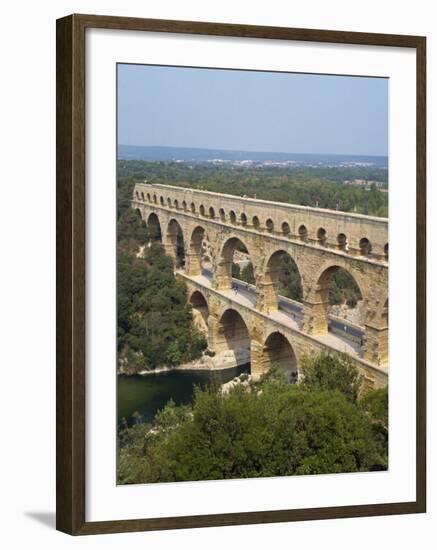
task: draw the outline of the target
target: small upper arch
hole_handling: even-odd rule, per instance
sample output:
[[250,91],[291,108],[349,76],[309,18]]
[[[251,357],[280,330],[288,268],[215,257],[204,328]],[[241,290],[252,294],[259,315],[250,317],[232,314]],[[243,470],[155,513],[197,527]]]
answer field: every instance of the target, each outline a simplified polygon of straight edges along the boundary
[[303,224],[301,224],[298,229],[298,235],[300,240],[306,242],[308,239],[308,232],[307,227]]
[[360,239],[359,243],[359,247],[361,255],[366,256],[370,255],[370,254],[372,250],[372,246],[369,240],[365,237],[364,237]]

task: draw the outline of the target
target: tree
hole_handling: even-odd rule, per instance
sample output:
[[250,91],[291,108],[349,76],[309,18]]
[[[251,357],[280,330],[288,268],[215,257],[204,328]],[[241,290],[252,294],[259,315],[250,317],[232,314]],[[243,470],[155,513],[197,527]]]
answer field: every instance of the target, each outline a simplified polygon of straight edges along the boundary
[[[303,387],[286,383],[280,376],[271,376],[245,387],[237,386],[224,396],[214,388],[196,389],[192,409],[180,410],[171,402],[157,418],[152,429],[145,430],[129,444],[122,448],[119,475],[119,483],[129,483],[219,479],[366,471],[384,466],[380,456],[380,447],[365,411],[339,391],[309,391]],[[128,460],[131,450],[133,460]]]
[[[183,282],[175,278],[172,258],[165,255],[163,247],[159,244],[151,241],[148,229],[137,213],[126,204],[119,214],[117,226],[117,300],[118,330],[117,339],[119,359],[125,373],[135,373],[145,369],[153,369],[161,365],[177,366],[182,363],[191,361],[201,356],[207,345],[203,335],[194,324],[192,316],[191,307],[187,302],[186,289]],[[143,246],[143,255],[138,257],[139,248]]]
[[359,403],[361,407],[365,412],[370,420],[374,433],[374,437],[377,443],[380,458],[381,468],[374,468],[377,469],[384,469],[384,465],[388,464],[388,439],[389,435],[388,428],[388,386],[385,387],[368,391],[365,396],[361,399]]
[[362,380],[361,376],[349,357],[344,354],[338,354],[322,353],[319,355],[305,358],[302,363],[301,375],[301,386],[305,389],[311,391],[337,391],[343,394],[349,401],[356,402],[358,398]]
[[241,279],[246,282],[250,284],[255,284],[255,282],[254,271],[252,262],[249,262],[243,269],[241,273]]

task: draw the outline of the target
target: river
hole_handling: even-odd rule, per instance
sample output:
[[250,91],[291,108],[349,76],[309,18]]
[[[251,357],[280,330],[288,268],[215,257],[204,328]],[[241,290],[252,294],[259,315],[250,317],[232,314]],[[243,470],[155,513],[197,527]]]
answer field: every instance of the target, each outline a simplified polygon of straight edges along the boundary
[[152,421],[157,412],[171,399],[178,405],[192,403],[195,385],[206,386],[214,377],[221,383],[225,383],[244,372],[250,372],[250,364],[217,371],[202,370],[196,371],[173,371],[144,376],[138,375],[132,376],[118,375],[117,396],[118,425],[124,417],[130,426],[133,422],[133,413],[138,412],[146,422]]

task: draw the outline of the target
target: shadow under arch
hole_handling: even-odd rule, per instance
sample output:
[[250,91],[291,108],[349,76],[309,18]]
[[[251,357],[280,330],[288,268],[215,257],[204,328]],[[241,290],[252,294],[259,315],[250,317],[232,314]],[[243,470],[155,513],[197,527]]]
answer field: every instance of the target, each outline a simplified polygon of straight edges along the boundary
[[187,274],[191,276],[197,276],[202,274],[202,263],[210,259],[207,255],[205,247],[206,242],[209,242],[205,228],[201,225],[197,225],[191,233],[187,248],[188,252],[186,262],[187,266]]
[[167,228],[167,240],[169,244],[173,247],[173,252],[175,260],[176,268],[183,268],[185,265],[185,242],[183,230],[181,226],[178,221],[173,217],[169,222]]
[[238,311],[232,308],[223,312],[219,321],[218,333],[216,337],[215,348],[218,353],[229,351],[234,353],[238,365],[249,363],[250,359],[250,344],[251,342],[249,330],[245,321]]
[[148,215],[147,221],[147,225],[149,232],[150,240],[156,242],[162,242],[162,238],[161,225],[158,217],[156,213],[153,212]]
[[266,339],[263,347],[261,359],[262,363],[262,371],[266,372],[273,367],[278,369],[281,373],[285,375],[288,380],[293,383],[297,382],[298,372],[298,361],[293,347],[287,338],[280,331],[274,331]]
[[192,311],[193,319],[194,323],[201,332],[207,336],[208,334],[208,327],[209,309],[207,301],[203,293],[196,289],[191,295],[189,302],[192,307]]

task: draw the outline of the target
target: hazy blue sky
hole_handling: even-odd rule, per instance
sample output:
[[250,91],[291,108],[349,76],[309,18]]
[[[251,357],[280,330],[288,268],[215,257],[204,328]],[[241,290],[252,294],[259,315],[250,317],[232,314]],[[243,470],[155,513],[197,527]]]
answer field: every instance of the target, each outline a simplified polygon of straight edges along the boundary
[[353,77],[208,69],[199,69],[134,65],[118,65],[118,143],[129,145],[152,145],[197,147],[271,152],[388,155],[388,79]]

